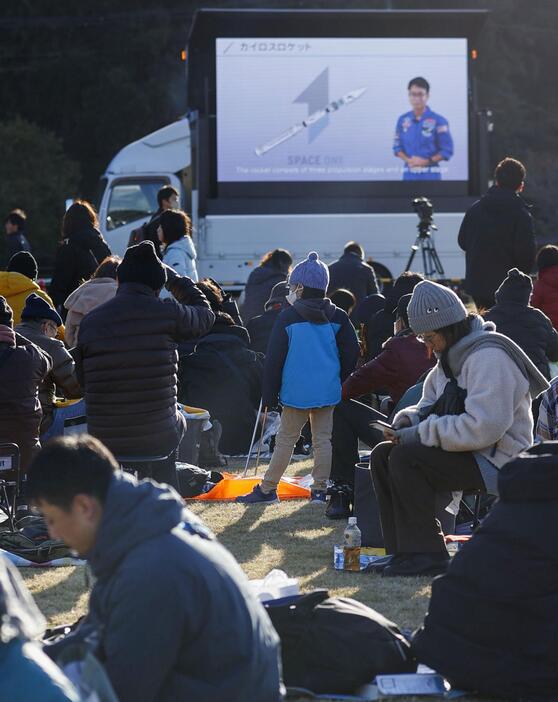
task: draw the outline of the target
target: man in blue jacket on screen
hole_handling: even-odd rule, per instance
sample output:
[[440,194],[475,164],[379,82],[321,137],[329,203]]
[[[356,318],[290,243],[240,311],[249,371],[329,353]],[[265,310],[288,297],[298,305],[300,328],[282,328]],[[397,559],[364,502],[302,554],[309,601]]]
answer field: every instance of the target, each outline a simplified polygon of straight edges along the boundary
[[408,84],[409,99],[412,109],[408,112],[400,116],[397,122],[393,147],[393,154],[404,161],[403,180],[441,180],[441,173],[440,162],[449,160],[453,155],[454,150],[453,141],[450,133],[448,120],[430,109],[427,104],[431,87],[424,77],[415,77]]

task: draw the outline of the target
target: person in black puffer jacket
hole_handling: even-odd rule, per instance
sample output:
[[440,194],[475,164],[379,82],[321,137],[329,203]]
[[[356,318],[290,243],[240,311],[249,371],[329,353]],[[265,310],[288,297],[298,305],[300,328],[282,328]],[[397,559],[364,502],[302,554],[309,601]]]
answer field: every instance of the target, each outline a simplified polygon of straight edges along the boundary
[[211,279],[205,279],[196,285],[208,299],[216,319],[211,331],[198,341],[192,354],[181,357],[179,368],[179,400],[185,404],[206,409],[210,412],[211,417],[219,421],[222,427],[222,434],[218,448],[222,453],[231,455],[247,453],[249,448],[258,406],[260,402],[264,355],[250,350],[250,338],[245,328],[234,323],[232,317],[222,310],[223,300],[222,291]]
[[509,700],[556,700],[558,680],[556,623],[558,619],[558,549],[555,536],[558,507],[558,442],[549,442],[538,445],[502,468],[498,482],[500,498],[471,540],[453,559],[446,574],[434,580],[429,608],[423,626],[414,634],[413,647],[417,658],[449,679],[452,685]]
[[516,269],[512,269],[498,289],[495,294],[497,304],[484,315],[484,319],[494,323],[498,332],[511,338],[526,354],[538,369],[549,380],[550,376],[548,361],[558,361],[558,334],[545,314],[541,311],[530,306],[529,302],[533,288],[531,278]]
[[419,273],[414,273],[409,271],[401,274],[396,280],[392,288],[387,295],[382,309],[375,313],[364,325],[365,351],[365,361],[369,361],[381,353],[384,342],[393,336],[396,317],[396,311],[399,299],[403,296],[412,293],[416,285],[425,278]]
[[68,296],[84,282],[89,279],[103,260],[112,254],[98,227],[98,218],[93,206],[88,202],[78,200],[72,204],[65,214],[63,219],[62,232],[63,239],[57,251],[54,270],[49,291],[57,310],[65,320],[67,311],[64,307],[64,303]]

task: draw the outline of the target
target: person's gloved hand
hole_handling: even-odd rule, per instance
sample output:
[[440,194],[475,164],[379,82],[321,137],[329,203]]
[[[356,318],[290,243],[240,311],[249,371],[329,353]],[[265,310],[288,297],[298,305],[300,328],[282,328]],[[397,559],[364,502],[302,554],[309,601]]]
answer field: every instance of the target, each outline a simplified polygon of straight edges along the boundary
[[395,430],[402,429],[407,427],[411,427],[412,423],[408,416],[402,415],[397,421],[392,423],[392,425]]

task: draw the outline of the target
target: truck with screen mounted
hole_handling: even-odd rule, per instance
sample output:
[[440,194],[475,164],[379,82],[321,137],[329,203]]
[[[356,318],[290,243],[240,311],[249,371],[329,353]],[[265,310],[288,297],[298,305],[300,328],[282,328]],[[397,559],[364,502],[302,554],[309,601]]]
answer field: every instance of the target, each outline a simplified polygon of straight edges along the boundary
[[186,46],[188,117],[122,149],[107,170],[100,215],[107,238],[120,250],[134,227],[156,208],[155,191],[167,182],[182,189],[184,207],[192,212],[200,275],[210,275],[232,289],[242,289],[251,270],[265,252],[277,247],[289,249],[296,261],[315,248],[326,261],[336,260],[348,240],[358,240],[368,255],[397,275],[404,269],[417,233],[417,218],[410,201],[424,196],[433,202],[437,249],[447,278],[462,278],[465,263],[456,238],[464,211],[487,186],[486,122],[476,103],[474,68],[477,55],[474,43],[485,18],[484,11],[200,10],[194,16]]

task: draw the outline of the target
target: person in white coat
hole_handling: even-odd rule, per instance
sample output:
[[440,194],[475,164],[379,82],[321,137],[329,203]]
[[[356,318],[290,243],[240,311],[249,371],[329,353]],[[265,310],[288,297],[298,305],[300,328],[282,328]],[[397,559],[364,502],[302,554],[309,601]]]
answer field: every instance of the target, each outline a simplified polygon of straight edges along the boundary
[[[198,275],[196,265],[197,254],[192,238],[192,226],[190,218],[182,210],[172,209],[163,212],[160,217],[157,234],[163,250],[163,262],[175,270],[178,275],[190,277],[194,282],[198,282]],[[159,296],[164,299],[172,295],[164,288]]]

